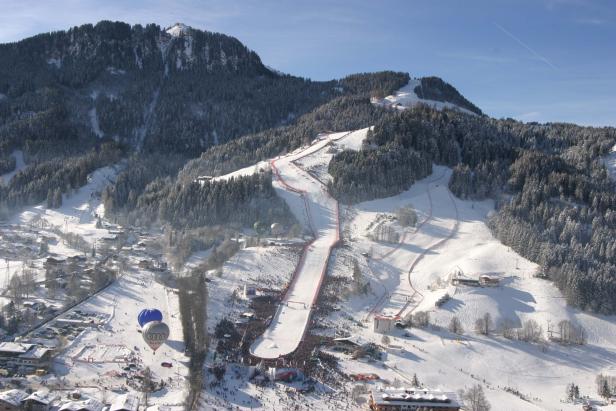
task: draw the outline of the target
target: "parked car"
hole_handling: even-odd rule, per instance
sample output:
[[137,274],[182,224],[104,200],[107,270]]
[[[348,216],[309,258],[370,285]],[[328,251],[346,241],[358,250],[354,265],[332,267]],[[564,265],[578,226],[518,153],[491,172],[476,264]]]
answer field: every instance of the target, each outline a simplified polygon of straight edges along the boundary
[[161,366],[166,368],[170,368],[172,367],[172,363],[168,362],[163,362],[162,361]]

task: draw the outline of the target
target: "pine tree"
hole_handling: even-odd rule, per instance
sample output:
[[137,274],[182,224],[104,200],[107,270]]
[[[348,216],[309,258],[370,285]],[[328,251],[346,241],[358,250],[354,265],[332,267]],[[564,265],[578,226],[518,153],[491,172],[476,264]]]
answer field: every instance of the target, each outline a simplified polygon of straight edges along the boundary
[[414,373],[412,378],[411,385],[414,387],[420,387],[421,385],[416,374]]
[[607,378],[603,378],[599,384],[598,389],[598,395],[603,398],[607,400],[611,397],[611,392]]

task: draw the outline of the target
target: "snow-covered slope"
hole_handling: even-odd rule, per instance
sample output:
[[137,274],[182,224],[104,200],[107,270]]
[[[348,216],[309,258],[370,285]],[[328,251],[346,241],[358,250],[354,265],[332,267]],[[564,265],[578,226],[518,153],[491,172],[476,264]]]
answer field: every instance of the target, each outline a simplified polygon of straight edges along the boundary
[[[579,404],[563,403],[565,386],[572,382],[579,385],[582,394],[596,398],[594,378],[599,373],[612,374],[616,373],[616,316],[594,315],[569,307],[560,292],[551,282],[534,277],[538,267],[499,242],[492,236],[486,224],[489,213],[493,210],[493,201],[463,201],[447,195],[447,183],[450,169],[435,166],[433,175],[414,184],[410,190],[393,197],[358,204],[343,214],[350,216],[344,223],[347,244],[351,245],[358,259],[362,260],[361,252],[371,252],[372,258],[362,263],[364,275],[371,281],[372,294],[354,296],[342,305],[342,312],[331,314],[331,324],[380,344],[382,335],[374,333],[369,319],[372,309],[393,313],[406,305],[405,295],[414,295],[406,309],[410,311],[428,311],[434,326],[423,329],[412,328],[408,337],[399,329],[389,333],[393,344],[403,347],[402,351],[390,352],[386,361],[391,371],[384,371],[378,366],[361,365],[351,360],[343,360],[347,372],[374,372],[386,378],[410,379],[415,372],[422,382],[432,387],[459,388],[481,382],[495,410],[572,410],[581,408]],[[418,214],[420,228],[407,233],[400,244],[376,243],[365,237],[366,229],[379,213],[393,213],[395,209],[412,203]],[[534,320],[543,328],[544,344],[535,344],[503,338],[498,332],[501,320],[510,319],[517,328],[526,320]],[[586,329],[589,343],[581,346],[565,346],[547,341],[547,327],[555,328],[560,320],[567,320]],[[449,281],[451,273],[456,270],[463,272],[466,277],[475,279],[481,274],[489,274],[500,279],[499,287],[454,286]],[[493,320],[494,334],[487,337],[475,334],[475,320],[489,312]],[[447,327],[453,315],[459,318],[465,331],[462,337],[449,333]],[[334,262],[333,275],[351,276],[351,268]],[[452,298],[438,309],[434,302],[447,292]],[[447,237],[457,225],[453,235],[436,247],[430,246]],[[529,400],[525,401],[510,393],[517,390]],[[356,321],[366,321],[367,328],[355,326]],[[424,256],[415,264],[418,255]],[[355,322],[345,321],[350,316]]]
[[26,167],[24,160],[23,152],[20,150],[15,150],[12,154],[16,161],[16,166],[14,170],[10,172],[4,174],[0,176],[0,184],[8,184],[14,175]]
[[611,153],[604,158],[604,162],[608,171],[610,175],[613,179],[616,179],[616,147],[615,145],[612,149]]
[[392,107],[401,110],[412,107],[418,104],[424,104],[439,110],[441,110],[445,108],[459,110],[465,113],[474,115],[476,114],[464,108],[449,102],[444,102],[425,99],[418,97],[414,90],[416,87],[421,85],[421,81],[417,79],[411,79],[408,84],[400,89],[393,95],[388,96],[383,99],[372,98],[373,105],[374,104],[387,107]]
[[338,202],[327,193],[326,188],[320,181],[304,170],[297,166],[294,162],[324,149],[330,142],[344,137],[346,133],[339,133],[327,136],[299,153],[272,160],[271,164],[276,176],[274,185],[278,192],[287,202],[299,221],[303,221],[306,227],[313,233],[315,238],[304,250],[299,264],[288,288],[268,328],[263,335],[256,340],[251,348],[251,354],[261,358],[273,359],[293,352],[302,340],[309,322],[313,307],[326,271],[330,252],[339,240]]
[[224,175],[212,178],[212,181],[222,181],[227,180],[231,178],[235,178],[253,175],[259,172],[264,171],[269,171],[271,167],[269,161],[261,161],[256,164],[249,166]]
[[114,181],[119,170],[119,166],[105,167],[97,170],[88,176],[88,183],[71,194],[63,196],[62,206],[56,209],[48,209],[45,204],[41,204],[27,208],[13,218],[13,223],[20,224],[30,224],[35,223],[41,227],[50,225],[59,228],[64,232],[69,232],[81,235],[89,243],[93,244],[99,239],[110,236],[107,229],[96,228],[97,216],[104,216],[104,207],[101,202],[100,195],[105,186]]
[[[363,276],[370,282],[370,293],[342,297],[339,310],[318,321],[326,327],[318,331],[330,335],[347,333],[383,346],[382,335],[372,331],[372,315],[377,312],[405,316],[422,310],[429,313],[432,325],[424,328],[395,329],[389,333],[391,344],[400,348],[388,349],[384,361],[360,362],[339,354],[342,369],[347,373],[374,373],[389,381],[400,380],[408,384],[415,373],[426,386],[448,390],[467,388],[478,383],[483,385],[493,409],[508,411],[529,410],[580,410],[580,403],[566,403],[565,386],[573,382],[596,403],[594,376],[600,373],[616,374],[616,317],[590,314],[569,307],[559,290],[551,282],[534,277],[539,268],[493,238],[486,223],[494,208],[493,201],[462,201],[452,196],[447,187],[451,169],[435,165],[433,173],[399,195],[348,206],[340,206],[339,214],[345,247],[328,253],[335,230],[335,202],[323,190],[323,183],[331,179],[326,169],[334,154],[344,148],[361,149],[365,130],[319,136],[312,144],[273,161],[281,178],[274,177],[275,188],[305,227],[316,233],[316,241],[309,246],[284,298],[268,329],[250,348],[257,357],[276,358],[294,350],[301,341],[311,314],[311,304],[319,288],[324,261],[329,258],[328,275],[353,278],[351,259],[358,260]],[[416,210],[419,222],[415,228],[397,228],[402,237],[400,243],[375,242],[367,237],[376,220],[384,215],[392,216],[397,208],[410,205]],[[238,388],[238,396],[229,397],[230,403],[242,409],[265,404],[284,404],[284,394],[275,390],[256,391],[248,384]],[[543,329],[544,343],[531,343],[506,339],[498,332],[502,320],[509,320],[517,327],[527,320],[535,320]],[[586,329],[588,344],[580,346],[566,346],[547,340],[547,327],[554,328],[563,319]],[[484,273],[499,279],[499,287],[475,287],[454,285],[449,281],[454,271],[474,280]],[[244,271],[253,269],[246,259],[260,260],[267,249],[245,249],[237,254]],[[493,322],[491,336],[481,336],[474,331],[475,320],[489,312]],[[286,260],[282,276],[272,264],[259,268],[266,277],[286,281],[291,261]],[[464,335],[455,335],[446,330],[453,316],[459,317],[464,329]],[[330,409],[327,403],[315,396],[301,400],[315,409]],[[220,178],[256,173],[259,166],[252,166]],[[434,303],[448,293],[452,298],[439,308]],[[409,105],[418,100],[399,94],[399,100]],[[365,405],[348,401],[348,409],[365,409]],[[607,166],[614,170],[615,154],[606,159]],[[220,407],[228,403],[217,395]]]
[[191,29],[192,28],[182,23],[177,23],[172,26],[166,29],[165,32],[174,37],[179,37],[185,35],[189,33]]

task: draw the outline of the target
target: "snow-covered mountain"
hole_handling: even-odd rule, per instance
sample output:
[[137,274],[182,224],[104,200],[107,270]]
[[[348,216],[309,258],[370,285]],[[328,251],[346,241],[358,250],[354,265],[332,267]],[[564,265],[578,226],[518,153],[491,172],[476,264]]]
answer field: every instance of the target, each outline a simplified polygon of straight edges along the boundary
[[[7,155],[16,149],[23,149],[26,140],[35,138],[36,133],[23,133],[17,123],[26,119],[35,124],[45,112],[56,111],[46,121],[47,134],[55,134],[56,123],[65,119],[71,133],[84,147],[98,144],[97,140],[114,140],[138,149],[195,156],[210,146],[230,140],[242,134],[281,124],[291,116],[299,114],[339,94],[329,82],[312,82],[292,76],[280,76],[263,65],[259,56],[233,37],[196,29],[180,23],[165,29],[153,24],[145,26],[103,21],[95,25],[84,25],[67,30],[43,34],[14,43],[0,45],[0,123],[6,126],[15,126],[0,153]],[[67,130],[57,130],[57,134],[68,135]]]

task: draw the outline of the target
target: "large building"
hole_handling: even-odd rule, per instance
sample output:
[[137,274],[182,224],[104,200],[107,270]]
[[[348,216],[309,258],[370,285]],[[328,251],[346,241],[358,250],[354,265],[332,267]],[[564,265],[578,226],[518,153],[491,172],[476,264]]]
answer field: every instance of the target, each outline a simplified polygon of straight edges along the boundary
[[2,342],[0,345],[0,365],[4,367],[28,367],[34,369],[47,369],[51,359],[51,350],[48,348],[40,346],[36,344],[11,342]]
[[458,411],[462,408],[458,401],[455,393],[445,392],[439,390],[435,390],[415,388],[405,388],[379,387],[372,390],[370,394],[370,408],[375,411],[417,411],[427,409],[437,411]]

